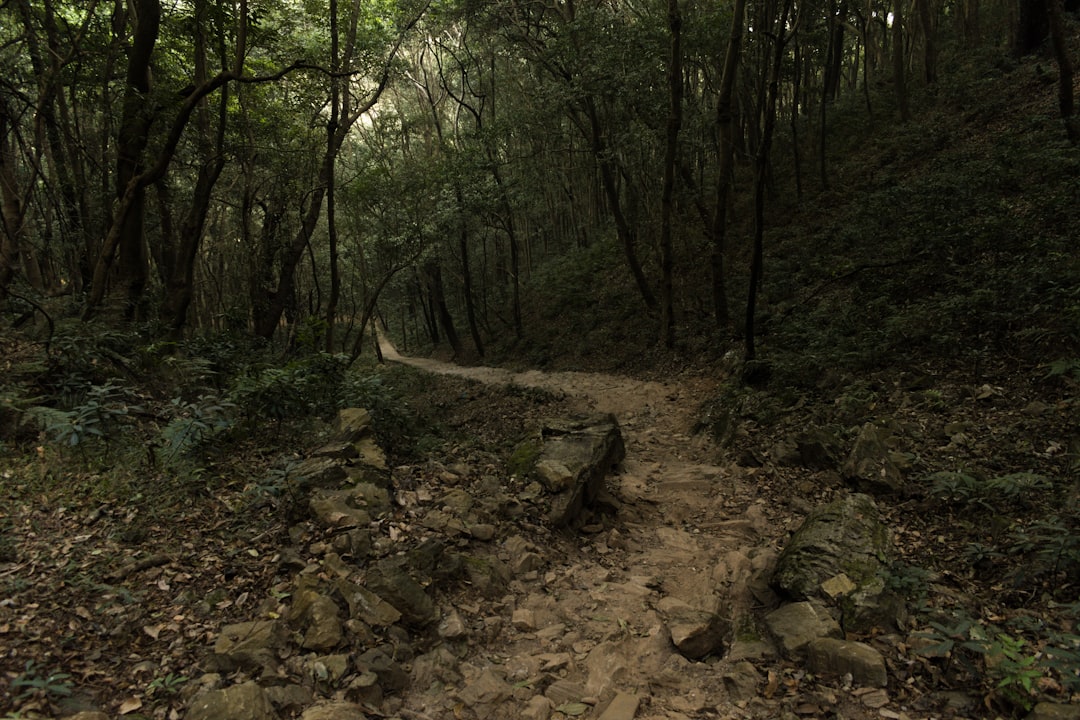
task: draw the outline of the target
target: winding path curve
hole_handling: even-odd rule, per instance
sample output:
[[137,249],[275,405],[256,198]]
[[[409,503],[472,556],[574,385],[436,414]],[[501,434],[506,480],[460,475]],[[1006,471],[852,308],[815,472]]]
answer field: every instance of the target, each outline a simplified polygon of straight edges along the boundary
[[570,651],[574,660],[567,666],[564,681],[584,687],[585,697],[602,698],[616,692],[635,694],[642,702],[635,718],[701,717],[738,712],[720,679],[729,660],[707,663],[691,662],[675,652],[671,639],[672,617],[686,607],[719,614],[733,629],[747,625],[754,600],[748,589],[754,570],[767,561],[773,530],[766,505],[757,499],[747,470],[717,463],[720,453],[706,438],[690,434],[694,410],[708,388],[703,380],[643,381],[600,373],[516,371],[487,367],[465,367],[430,359],[401,356],[385,338],[382,342],[383,358],[434,373],[452,375],[487,383],[531,387],[566,394],[587,409],[614,414],[622,427],[627,453],[621,473],[611,479],[611,487],[623,505],[615,528],[570,547],[548,553],[550,568],[543,576],[542,589],[524,589],[515,606],[531,610],[551,626],[566,625],[562,644],[542,628],[507,641],[511,646],[485,650],[506,655],[503,669],[512,674],[513,668],[560,649]]

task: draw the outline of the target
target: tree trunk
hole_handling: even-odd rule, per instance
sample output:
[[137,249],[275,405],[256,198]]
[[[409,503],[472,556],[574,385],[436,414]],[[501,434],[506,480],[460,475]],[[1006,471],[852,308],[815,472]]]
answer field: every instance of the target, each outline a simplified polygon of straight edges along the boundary
[[[328,123],[326,150],[302,221],[292,241],[281,253],[277,288],[264,299],[265,312],[255,317],[255,334],[261,338],[271,339],[280,322],[287,303],[295,296],[295,274],[297,266],[313,236],[322,212],[322,204],[335,169],[336,157],[355,122],[376,105],[389,82],[390,65],[399,51],[405,35],[421,19],[422,11],[404,27],[385,61],[379,83],[366,100],[355,108],[351,107],[351,95],[347,82],[340,85],[341,100],[340,114],[335,123]],[[347,46],[341,58],[342,67],[352,62],[355,49],[353,40],[358,19],[359,7],[354,3]]]
[[677,0],[668,0],[668,23],[671,36],[668,68],[669,112],[667,122],[661,206],[661,336],[666,348],[673,349],[675,345],[675,325],[673,291],[673,243],[672,236],[674,187],[679,135],[682,118],[682,98],[683,94],[681,38],[682,20]]
[[774,51],[769,70],[762,136],[755,162],[754,227],[754,242],[746,310],[745,359],[752,360],[756,358],[755,322],[757,292],[763,276],[764,205],[766,185],[766,171],[776,117],[776,104],[779,91],[779,80],[785,45],[791,36],[784,36],[792,0],[784,0],[779,20],[775,25]]
[[924,39],[924,77],[927,84],[934,84],[937,80],[937,50],[933,12],[931,5],[931,0],[916,0],[916,5],[919,16],[920,24]]
[[1080,128],[1074,116],[1074,97],[1073,92],[1074,70],[1069,51],[1062,14],[1061,0],[1045,0],[1052,43],[1059,72],[1059,108],[1066,130],[1067,136],[1071,144],[1076,145],[1080,142]]
[[24,211],[17,185],[15,170],[15,155],[12,135],[15,122],[8,111],[8,100],[0,96],[0,219],[2,223],[0,242],[0,299],[6,298],[9,287],[16,274],[21,250],[21,238],[24,219]]
[[[336,219],[336,202],[335,153],[331,160],[331,166],[327,181],[327,220],[330,285],[326,314],[325,352],[334,353],[334,347],[336,312],[339,301],[341,287]],[[339,35],[338,24],[338,0],[330,0],[329,7],[331,38],[331,70],[336,74],[340,69]],[[331,117],[327,128],[329,153],[329,140],[335,132],[342,113],[341,102],[341,79],[335,75],[331,80],[332,86],[331,109]]]
[[1050,21],[1048,6],[1044,0],[1019,0],[1019,15],[1013,47],[1016,57],[1022,57],[1035,51],[1041,46],[1050,31]]
[[453,351],[455,357],[459,355],[461,350],[460,341],[446,301],[440,265],[437,261],[432,261],[427,264],[425,271],[428,283],[428,292],[432,309],[437,319],[437,323],[442,329]]
[[[163,253],[165,264],[165,294],[159,315],[174,338],[178,338],[185,323],[194,292],[194,273],[198,250],[202,240],[212,198],[212,191],[225,165],[224,143],[229,95],[226,85],[222,90],[219,100],[216,135],[212,133],[205,97],[196,112],[196,122],[198,129],[198,141],[202,162],[198,173],[190,207],[181,225],[177,246],[173,253]],[[199,0],[196,5],[195,40],[195,82],[201,85],[207,81],[207,44],[206,29],[209,25],[206,0]]]
[[147,144],[152,117],[149,95],[151,87],[151,61],[160,28],[161,9],[159,0],[135,0],[134,32],[129,52],[122,116],[117,139],[117,169],[116,196],[122,203],[130,191],[131,195],[124,213],[114,220],[120,224],[117,250],[119,283],[125,292],[124,307],[124,319],[133,320],[139,313],[148,276],[148,256],[144,234],[145,186],[131,187],[133,180],[143,172],[143,154]]
[[713,312],[717,328],[722,331],[727,328],[730,322],[726,286],[725,257],[726,252],[727,208],[734,163],[734,151],[733,92],[741,50],[745,9],[745,0],[735,0],[728,44],[724,60],[717,102],[717,119],[719,142],[719,165],[716,190],[716,208],[711,233],[711,271]]
[[905,75],[905,43],[903,17],[903,7],[905,0],[894,0],[893,35],[893,43],[892,54],[894,82],[901,122],[906,124],[910,119],[910,113]]
[[484,357],[484,346],[477,321],[473,296],[472,277],[469,259],[468,236],[468,225],[463,213],[464,201],[461,190],[458,186],[455,190],[459,211],[459,245],[461,258],[463,290],[467,317],[471,336],[477,353],[479,357]]
[[625,217],[616,179],[615,161],[605,141],[599,117],[593,99],[587,97],[582,103],[585,115],[589,123],[588,133],[590,138],[592,153],[600,172],[602,186],[607,199],[616,229],[617,235],[622,245],[627,264],[640,294],[648,309],[653,310],[657,309],[658,303],[646,279],[636,253],[636,234]]

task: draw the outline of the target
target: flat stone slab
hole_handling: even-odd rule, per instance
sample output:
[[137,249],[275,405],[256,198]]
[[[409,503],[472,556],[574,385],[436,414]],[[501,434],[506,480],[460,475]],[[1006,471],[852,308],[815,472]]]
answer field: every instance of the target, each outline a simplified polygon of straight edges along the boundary
[[887,671],[883,656],[873,648],[863,643],[830,638],[818,638],[807,645],[807,667],[811,672],[841,676],[850,673],[855,684],[872,687],[883,687],[887,685]]

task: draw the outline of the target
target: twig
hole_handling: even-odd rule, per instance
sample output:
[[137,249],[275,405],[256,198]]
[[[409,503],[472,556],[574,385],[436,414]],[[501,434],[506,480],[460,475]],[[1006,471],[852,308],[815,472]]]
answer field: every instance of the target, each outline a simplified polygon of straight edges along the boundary
[[113,582],[125,579],[131,575],[144,570],[170,563],[173,560],[168,555],[162,554],[155,554],[124,566],[118,570],[106,576],[107,579]]

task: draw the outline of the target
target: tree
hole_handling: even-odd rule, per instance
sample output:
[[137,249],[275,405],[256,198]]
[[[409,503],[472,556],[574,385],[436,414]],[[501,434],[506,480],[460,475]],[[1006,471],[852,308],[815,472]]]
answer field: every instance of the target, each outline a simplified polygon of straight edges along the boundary
[[674,250],[672,240],[672,228],[673,200],[679,136],[682,119],[682,100],[683,94],[681,37],[682,29],[682,18],[677,0],[668,0],[668,23],[671,39],[668,73],[668,85],[670,97],[667,123],[663,177],[661,231],[661,337],[666,347],[673,348],[675,344],[675,323],[673,301],[673,278]]
[[735,0],[727,49],[724,57],[716,107],[718,135],[718,168],[716,186],[716,206],[711,231],[711,268],[713,311],[717,328],[723,330],[729,323],[729,317],[725,273],[726,236],[727,232],[727,210],[734,159],[734,126],[732,104],[734,86],[739,62],[745,10],[745,0]]

